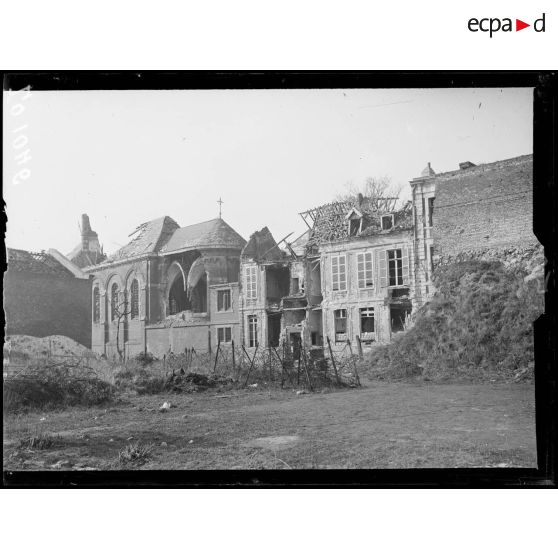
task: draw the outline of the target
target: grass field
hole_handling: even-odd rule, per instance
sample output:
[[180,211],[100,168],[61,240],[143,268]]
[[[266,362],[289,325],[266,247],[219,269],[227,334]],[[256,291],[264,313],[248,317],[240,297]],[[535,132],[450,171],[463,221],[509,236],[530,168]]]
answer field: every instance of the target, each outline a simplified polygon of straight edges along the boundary
[[[369,382],[360,389],[296,395],[293,391],[255,389],[221,392],[214,390],[186,395],[123,395],[114,403],[102,407],[72,408],[63,411],[35,412],[4,416],[4,470],[155,469],[223,469],[493,467],[535,467],[534,385],[525,384],[455,384]],[[165,412],[158,411],[165,400],[173,406]]]

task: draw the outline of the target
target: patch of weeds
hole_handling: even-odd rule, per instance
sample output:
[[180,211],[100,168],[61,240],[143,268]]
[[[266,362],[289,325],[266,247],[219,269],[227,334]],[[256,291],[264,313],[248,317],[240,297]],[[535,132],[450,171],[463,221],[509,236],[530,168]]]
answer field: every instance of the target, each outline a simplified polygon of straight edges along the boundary
[[129,444],[119,452],[118,458],[119,464],[139,464],[144,462],[150,458],[153,449],[153,445],[147,445],[140,442],[135,442]]
[[19,449],[34,450],[42,450],[50,448],[60,441],[60,437],[54,437],[47,433],[43,433],[41,432],[34,435],[26,437],[20,441],[19,445]]

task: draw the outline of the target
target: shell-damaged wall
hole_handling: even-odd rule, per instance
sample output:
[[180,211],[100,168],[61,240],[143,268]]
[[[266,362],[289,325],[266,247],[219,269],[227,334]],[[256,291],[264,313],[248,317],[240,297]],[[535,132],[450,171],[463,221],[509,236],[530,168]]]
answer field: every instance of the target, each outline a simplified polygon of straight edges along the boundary
[[532,156],[528,155],[509,160],[471,167],[467,169],[439,175],[435,178],[436,189],[433,222],[433,236],[435,253],[442,258],[471,250],[526,246],[536,244],[537,240],[532,231],[532,188],[533,166]]

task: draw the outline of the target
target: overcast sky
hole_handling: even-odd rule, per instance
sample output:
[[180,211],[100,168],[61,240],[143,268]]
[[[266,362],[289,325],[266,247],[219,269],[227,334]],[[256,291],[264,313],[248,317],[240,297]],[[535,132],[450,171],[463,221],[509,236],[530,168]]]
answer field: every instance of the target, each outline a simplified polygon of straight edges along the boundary
[[[175,91],[100,91],[34,92],[24,101],[20,95],[4,95],[4,194],[7,205],[7,247],[34,250],[55,248],[67,254],[79,241],[78,220],[86,212],[108,254],[128,242],[128,236],[140,223],[168,214],[182,226],[218,217],[218,197],[223,199],[223,218],[245,238],[267,224],[277,240],[294,230],[298,236],[306,227],[297,213],[329,201],[350,182],[360,185],[368,176],[390,176],[394,184],[403,186],[403,198],[410,198],[409,179],[417,177],[429,161],[437,173],[454,170],[461,161],[488,162],[532,153],[532,89],[358,90]],[[14,186],[14,176],[24,167],[31,171],[28,179]],[[27,148],[30,161],[17,166],[16,155]]]

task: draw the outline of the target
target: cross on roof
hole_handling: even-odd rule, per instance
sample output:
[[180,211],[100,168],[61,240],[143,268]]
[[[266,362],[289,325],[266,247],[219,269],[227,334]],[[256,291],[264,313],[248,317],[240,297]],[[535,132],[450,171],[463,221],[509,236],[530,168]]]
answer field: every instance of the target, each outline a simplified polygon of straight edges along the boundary
[[221,218],[222,212],[222,204],[224,203],[220,197],[218,201],[217,199],[217,203],[219,204],[219,218]]

